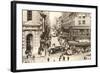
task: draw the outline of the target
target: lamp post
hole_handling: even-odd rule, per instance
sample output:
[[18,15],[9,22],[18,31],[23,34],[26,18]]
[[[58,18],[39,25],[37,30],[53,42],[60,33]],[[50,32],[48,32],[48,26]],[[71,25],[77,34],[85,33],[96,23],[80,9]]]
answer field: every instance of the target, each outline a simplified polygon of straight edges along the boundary
[[[45,32],[45,18],[46,18],[46,16],[42,10],[40,13],[41,16],[42,16],[42,31],[43,33],[42,34],[43,34],[43,36],[46,34],[44,32]],[[45,50],[45,55],[46,55],[46,48],[44,47],[43,48],[45,48],[44,50]],[[44,41],[44,42],[46,42]],[[44,40],[44,39],[43,39]],[[44,45],[45,46],[45,45]]]
[[43,25],[42,28],[43,26],[43,32],[45,32],[45,20],[46,16],[43,12],[42,10],[40,13],[41,17],[42,15],[42,19],[43,23],[42,21]]

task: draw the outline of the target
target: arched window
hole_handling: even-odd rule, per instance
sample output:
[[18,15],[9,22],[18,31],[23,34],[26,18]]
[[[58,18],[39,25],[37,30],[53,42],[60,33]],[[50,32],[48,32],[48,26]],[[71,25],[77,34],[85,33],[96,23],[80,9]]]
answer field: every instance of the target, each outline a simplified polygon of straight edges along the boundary
[[26,50],[31,51],[33,44],[33,35],[32,34],[28,34],[26,37]]

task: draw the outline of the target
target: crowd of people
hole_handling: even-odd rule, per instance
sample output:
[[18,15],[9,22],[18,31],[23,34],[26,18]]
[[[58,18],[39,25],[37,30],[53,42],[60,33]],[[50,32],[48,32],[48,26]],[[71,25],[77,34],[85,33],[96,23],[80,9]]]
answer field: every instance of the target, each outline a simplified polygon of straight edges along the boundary
[[[47,54],[46,53],[48,53],[48,56],[50,56],[52,54],[61,53],[61,54],[58,59],[58,61],[62,61],[60,60],[65,61],[65,60],[69,61],[70,59],[70,57],[69,56],[77,54],[77,55],[81,53],[91,52],[89,51],[91,51],[90,46],[86,47],[82,46],[72,45],[68,42],[68,40],[62,38],[56,37],[52,37],[48,39],[41,39],[40,42],[40,46],[38,51],[38,55],[40,55],[41,56],[44,51],[46,52],[45,55],[46,57]],[[28,58],[32,58],[33,61],[35,59],[35,55],[33,56],[32,57],[32,53],[31,49],[27,49],[25,52],[27,60]],[[50,58],[50,57],[47,58],[48,63],[51,59]],[[65,55],[68,57],[63,56]],[[54,60],[55,62],[55,59]]]

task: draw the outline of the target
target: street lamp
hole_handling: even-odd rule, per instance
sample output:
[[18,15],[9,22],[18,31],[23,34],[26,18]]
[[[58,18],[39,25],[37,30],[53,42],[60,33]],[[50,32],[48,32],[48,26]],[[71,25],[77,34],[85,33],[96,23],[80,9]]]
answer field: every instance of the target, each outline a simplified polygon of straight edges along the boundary
[[43,33],[45,30],[45,20],[46,16],[42,10],[40,13],[41,17],[42,15],[42,19],[43,23],[42,21],[43,25]]
[[[46,13],[45,15],[43,11],[41,11],[40,14],[42,18],[42,32],[44,33],[42,33],[44,36],[45,29],[45,25]],[[46,48],[45,50],[45,56],[46,54]],[[44,39],[43,38],[43,40],[44,40]]]

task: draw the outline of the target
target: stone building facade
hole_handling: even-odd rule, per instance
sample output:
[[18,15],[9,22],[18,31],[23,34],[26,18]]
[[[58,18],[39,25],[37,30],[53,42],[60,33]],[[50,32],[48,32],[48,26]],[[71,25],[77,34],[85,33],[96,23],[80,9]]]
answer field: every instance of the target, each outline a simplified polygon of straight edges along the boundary
[[[45,29],[44,28],[46,22],[47,24],[47,22],[43,20],[47,20],[42,17],[44,16],[41,16],[41,11],[37,11],[27,10],[23,10],[23,11],[22,15],[23,13],[22,17],[23,21],[22,22],[22,45],[23,53],[24,55],[26,50],[30,50],[32,53],[32,55],[38,55],[38,53],[40,45],[40,40],[41,38],[40,37],[42,33],[43,33]],[[43,15],[48,16],[46,14]],[[46,18],[48,18],[47,16]]]
[[90,39],[91,37],[91,17],[89,13],[83,13],[79,12],[81,13],[77,12],[67,12],[65,13],[62,14],[62,19],[63,23],[62,21],[63,32],[65,32],[61,35],[67,38],[68,39],[72,40],[85,39]]

